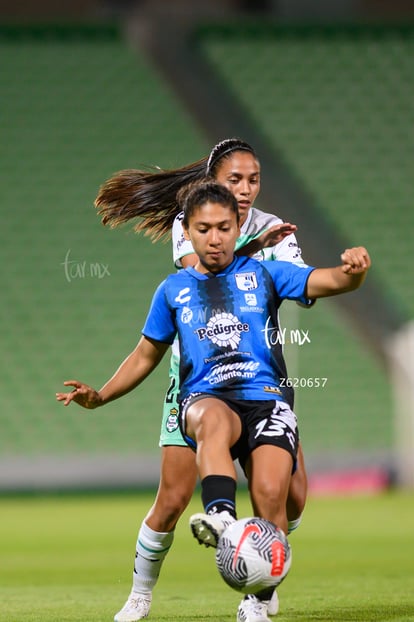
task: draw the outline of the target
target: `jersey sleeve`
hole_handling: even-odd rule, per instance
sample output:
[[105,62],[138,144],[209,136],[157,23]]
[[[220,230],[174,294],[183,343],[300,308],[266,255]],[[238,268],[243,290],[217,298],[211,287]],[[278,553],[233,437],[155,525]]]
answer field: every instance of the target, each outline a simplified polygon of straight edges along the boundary
[[153,297],[142,332],[143,335],[151,339],[172,345],[176,332],[176,327],[173,314],[168,304],[166,293],[166,281],[163,281],[158,287]]
[[298,266],[290,262],[280,261],[271,262],[266,260],[263,264],[266,269],[270,272],[278,294],[280,298],[298,301],[305,305],[310,304],[311,299],[306,296],[306,287],[309,276],[315,268],[307,266]]
[[272,259],[280,261],[286,261],[303,267],[307,265],[304,261],[302,257],[302,253],[301,249],[298,244],[297,240],[294,234],[290,234],[282,240],[278,244],[271,248]]
[[186,240],[184,236],[182,224],[183,217],[183,213],[179,213],[176,217],[173,223],[172,230],[172,241],[173,259],[175,267],[179,268],[183,268],[181,261],[182,257],[194,253],[193,247],[190,241]]

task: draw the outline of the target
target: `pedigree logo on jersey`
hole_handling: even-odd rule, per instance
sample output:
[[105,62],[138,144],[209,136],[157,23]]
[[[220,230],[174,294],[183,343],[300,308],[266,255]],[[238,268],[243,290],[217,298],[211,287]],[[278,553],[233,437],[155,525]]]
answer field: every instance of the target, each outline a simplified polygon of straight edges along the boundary
[[235,274],[236,284],[238,289],[244,291],[250,291],[258,287],[256,273],[254,272],[243,273]]
[[237,349],[241,339],[241,332],[249,332],[249,324],[240,322],[238,318],[231,313],[222,312],[224,313],[217,313],[208,320],[206,327],[200,328],[195,331],[200,341],[202,341],[207,338],[208,339],[217,346],[225,348],[229,347],[233,350]]

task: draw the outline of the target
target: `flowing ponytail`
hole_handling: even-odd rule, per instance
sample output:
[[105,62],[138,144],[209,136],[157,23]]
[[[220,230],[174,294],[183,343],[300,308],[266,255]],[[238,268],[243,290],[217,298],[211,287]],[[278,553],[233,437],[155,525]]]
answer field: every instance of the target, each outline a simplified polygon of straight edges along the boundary
[[144,232],[155,242],[164,237],[169,237],[174,219],[181,210],[177,201],[177,194],[183,187],[205,179],[215,179],[218,170],[222,160],[229,157],[236,151],[247,151],[257,158],[252,146],[238,138],[230,138],[222,141],[214,146],[209,156],[181,168],[168,170],[154,168],[146,170],[128,169],[116,173],[101,186],[94,203],[103,224],[113,228],[137,218],[134,228],[136,232]]
[[100,188],[94,203],[103,224],[113,228],[134,219],[139,219],[133,227],[136,232],[143,232],[151,237],[154,242],[166,236],[170,235],[173,222],[180,210],[176,197],[179,190],[184,186],[205,178],[207,157],[179,169],[165,170],[156,168],[147,170],[126,169],[117,173],[105,182]]

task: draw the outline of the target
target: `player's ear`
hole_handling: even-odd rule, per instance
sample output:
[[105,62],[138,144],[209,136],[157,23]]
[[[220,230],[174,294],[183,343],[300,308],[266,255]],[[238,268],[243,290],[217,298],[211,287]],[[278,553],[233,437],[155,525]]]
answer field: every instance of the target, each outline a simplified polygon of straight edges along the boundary
[[183,226],[183,232],[185,240],[190,241],[190,237],[189,234],[188,229]]

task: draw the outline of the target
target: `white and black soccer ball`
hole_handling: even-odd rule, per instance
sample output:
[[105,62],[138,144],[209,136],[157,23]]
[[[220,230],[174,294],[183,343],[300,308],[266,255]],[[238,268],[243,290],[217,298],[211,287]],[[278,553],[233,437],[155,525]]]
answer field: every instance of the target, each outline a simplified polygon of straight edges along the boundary
[[292,558],[291,549],[286,536],[283,531],[271,522],[260,518],[253,517],[238,520],[225,529],[218,541],[216,552],[216,563],[220,574],[226,583],[235,590],[248,594],[257,594],[272,587],[276,588],[286,576],[290,568]]

